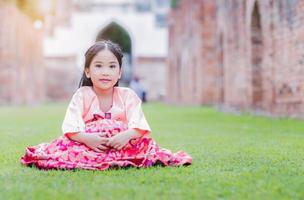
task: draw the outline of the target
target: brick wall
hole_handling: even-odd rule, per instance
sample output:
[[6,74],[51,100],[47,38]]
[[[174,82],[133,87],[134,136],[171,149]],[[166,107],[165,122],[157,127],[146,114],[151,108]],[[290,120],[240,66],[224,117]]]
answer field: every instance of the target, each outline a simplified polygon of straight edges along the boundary
[[167,90],[168,92],[167,101],[186,104],[217,104],[227,107],[249,110],[263,111],[275,114],[304,117],[304,0],[248,0],[244,1],[230,0],[219,0],[215,1],[209,0],[181,0],[178,7],[170,12],[169,23],[169,58]]
[[148,101],[163,100],[164,97],[166,92],[166,59],[161,57],[139,57],[135,58],[133,74],[139,77],[140,78],[140,82],[143,86],[145,88],[147,97],[146,97]]
[[42,60],[42,35],[41,31],[38,31],[33,28],[33,22],[14,7],[14,6],[5,4],[0,2],[0,82],[0,104],[5,104],[9,103],[16,104],[26,104],[38,102],[44,99],[45,90],[44,87],[44,68]]
[[46,99],[49,101],[68,101],[77,89],[83,71],[77,69],[76,56],[65,56],[63,57],[45,57],[44,59],[46,75]]

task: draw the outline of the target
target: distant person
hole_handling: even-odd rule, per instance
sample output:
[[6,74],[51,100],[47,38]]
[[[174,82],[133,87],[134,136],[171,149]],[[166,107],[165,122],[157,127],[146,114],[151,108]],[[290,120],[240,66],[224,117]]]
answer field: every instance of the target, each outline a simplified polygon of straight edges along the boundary
[[123,55],[120,47],[116,44],[110,41],[99,41],[89,48],[85,54],[85,59],[84,72],[80,83],[80,87],[73,96],[68,107],[63,121],[62,128],[63,135],[49,143],[43,143],[36,146],[27,147],[25,155],[21,159],[21,163],[28,166],[35,166],[40,169],[73,169],[77,168],[95,170],[105,170],[111,168],[134,166],[135,167],[148,167],[156,165],[169,166],[175,166],[188,165],[192,163],[192,159],[187,153],[180,151],[174,154],[170,150],[159,147],[154,140],[150,137],[151,129],[147,122],[141,107],[141,101],[134,91],[125,87],[118,87],[118,82],[122,74],[122,59]]
[[141,83],[140,84],[140,80],[139,77],[135,76],[131,81],[129,87],[133,90],[134,90],[137,95],[139,96],[143,103],[144,102],[145,104],[146,100],[146,93],[145,89]]

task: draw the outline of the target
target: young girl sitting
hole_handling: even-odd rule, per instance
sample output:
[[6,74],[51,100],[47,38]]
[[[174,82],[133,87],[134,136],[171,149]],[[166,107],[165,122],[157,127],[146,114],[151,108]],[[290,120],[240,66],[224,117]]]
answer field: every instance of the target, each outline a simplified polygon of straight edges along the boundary
[[118,87],[118,81],[121,76],[122,59],[123,55],[119,46],[111,41],[101,41],[96,43],[88,49],[85,55],[85,63],[83,76],[80,82],[80,88],[75,92],[69,105],[62,126],[63,135],[49,143],[44,143],[26,148],[26,153],[21,159],[21,163],[29,166],[34,165],[40,169],[72,169],[79,168],[83,169],[104,170],[109,168],[134,166],[135,167],[148,167],[159,164],[165,166],[173,166],[188,165],[192,163],[192,158],[186,153],[181,151],[173,154],[170,150],[160,148],[150,136],[151,130],[142,111],[140,98],[131,89],[123,87]]

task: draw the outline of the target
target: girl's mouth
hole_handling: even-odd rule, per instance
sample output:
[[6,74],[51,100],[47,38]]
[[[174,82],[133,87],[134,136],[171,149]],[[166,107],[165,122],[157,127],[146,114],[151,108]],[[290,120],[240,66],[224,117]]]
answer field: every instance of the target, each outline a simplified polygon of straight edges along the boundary
[[111,79],[100,79],[98,80],[104,83],[107,83],[111,81]]

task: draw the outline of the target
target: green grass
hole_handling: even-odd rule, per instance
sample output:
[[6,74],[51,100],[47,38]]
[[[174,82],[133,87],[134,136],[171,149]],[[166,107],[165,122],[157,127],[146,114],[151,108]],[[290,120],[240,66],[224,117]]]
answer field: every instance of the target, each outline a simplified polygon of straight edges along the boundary
[[183,150],[189,153],[193,158],[193,165],[187,167],[169,168],[155,167],[144,169],[133,168],[120,170],[94,171],[87,170],[63,171],[57,170],[43,171],[23,166],[19,162],[20,157],[24,154],[25,147],[49,141],[61,135],[60,128],[65,111],[66,105],[55,104],[31,107],[0,107],[0,199],[160,199],[304,199],[304,124],[302,120],[282,119],[274,119],[263,117],[257,117],[244,114],[239,116],[217,112],[214,108],[192,107],[178,107],[159,104],[148,104],[144,106],[146,116],[153,130],[152,135],[160,146],[176,151]]

